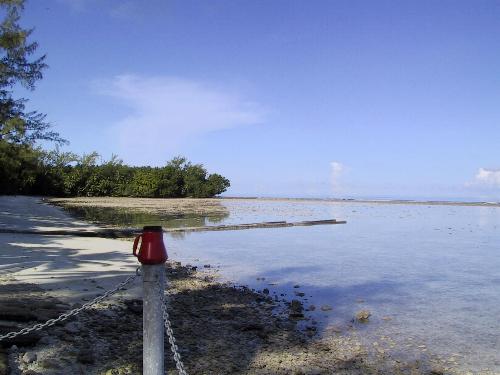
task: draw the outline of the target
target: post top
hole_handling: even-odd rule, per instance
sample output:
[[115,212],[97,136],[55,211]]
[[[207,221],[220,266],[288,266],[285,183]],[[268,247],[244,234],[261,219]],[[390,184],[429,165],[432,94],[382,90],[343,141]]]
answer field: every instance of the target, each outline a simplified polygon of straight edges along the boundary
[[163,231],[161,226],[144,226],[143,229],[143,231],[154,232],[161,232]]

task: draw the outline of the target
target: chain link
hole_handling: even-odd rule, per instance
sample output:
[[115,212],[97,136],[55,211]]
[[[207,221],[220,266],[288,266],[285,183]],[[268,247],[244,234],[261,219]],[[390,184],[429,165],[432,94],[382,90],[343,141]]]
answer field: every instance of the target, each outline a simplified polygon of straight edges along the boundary
[[[0,341],[7,339],[12,339],[18,336],[28,334],[34,331],[42,330],[43,328],[52,326],[57,323],[64,321],[71,317],[75,316],[81,312],[89,309],[106,298],[116,293],[140,276],[139,269],[137,267],[136,274],[128,277],[114,288],[107,291],[102,295],[97,297],[93,300],[86,303],[79,307],[62,314],[56,318],[51,319],[43,323],[39,323],[32,326],[24,328],[18,331],[11,332],[0,336]],[[175,362],[179,375],[188,375],[183,364],[172,328],[168,311],[167,312],[168,299],[162,291],[161,295],[162,307],[162,312],[164,324]]]
[[[182,361],[178,346],[176,344],[176,339],[175,339],[170,320],[169,314],[167,310],[168,301],[168,297],[165,296],[163,292],[161,294],[162,306],[162,310],[165,329],[167,334],[173,356],[179,375],[187,375],[186,369],[185,371],[184,366]],[[162,290],[162,288],[159,289]]]
[[89,309],[94,305],[100,302],[106,298],[116,293],[140,276],[139,268],[137,268],[135,274],[128,277],[123,281],[116,285],[116,287],[107,291],[102,295],[97,297],[93,300],[86,303],[79,307],[62,314],[56,318],[51,319],[43,323],[39,323],[32,326],[24,328],[19,331],[11,332],[0,336],[0,341],[7,339],[12,339],[18,336],[28,334],[34,331],[38,331],[46,327],[50,327],[59,322],[65,321],[67,319],[78,314],[83,311]]

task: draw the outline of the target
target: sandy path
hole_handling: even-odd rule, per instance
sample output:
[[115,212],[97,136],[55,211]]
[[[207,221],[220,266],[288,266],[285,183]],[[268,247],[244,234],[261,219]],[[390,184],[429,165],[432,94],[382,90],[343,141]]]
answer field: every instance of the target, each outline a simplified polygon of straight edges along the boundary
[[[136,260],[131,254],[131,242],[126,241],[98,238],[89,238],[65,236],[44,236],[0,233],[0,276],[7,275],[14,277],[21,282],[34,283],[47,290],[52,290],[51,295],[67,302],[79,302],[90,298],[113,286],[135,271],[138,264]],[[23,197],[0,196],[0,228],[31,229],[61,229],[84,230],[93,229],[93,227],[70,217],[61,209],[49,205],[34,197]],[[139,292],[138,284],[126,293],[136,296]]]

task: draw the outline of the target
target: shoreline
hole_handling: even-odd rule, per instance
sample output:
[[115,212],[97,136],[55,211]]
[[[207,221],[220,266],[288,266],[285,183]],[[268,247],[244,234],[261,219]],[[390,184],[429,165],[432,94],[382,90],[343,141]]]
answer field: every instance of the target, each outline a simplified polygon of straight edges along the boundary
[[[322,338],[296,328],[301,319],[294,318],[296,311],[290,304],[280,305],[267,295],[255,292],[243,286],[220,282],[212,271],[198,271],[192,267],[168,260],[166,267],[170,300],[169,311],[177,343],[188,373],[192,375],[219,374],[271,375],[304,374],[382,375],[387,374],[452,374],[445,370],[445,364],[421,361],[406,361],[388,356],[382,351],[371,351],[354,336],[338,331]],[[4,350],[0,349],[0,369],[3,361],[11,370],[23,375],[60,375],[63,368],[65,373],[82,373],[96,375],[120,375],[141,373],[142,359],[142,300],[135,298],[127,298],[119,295],[111,300],[105,300],[94,308],[49,329],[43,330]],[[80,304],[67,305],[51,296],[49,292],[31,284],[19,283],[14,279],[0,277],[0,287],[5,291],[10,282],[17,291],[31,296],[29,301],[19,301],[15,296],[2,294],[3,304],[9,299],[9,305],[18,311],[17,319],[10,315],[11,325],[24,326],[33,324],[28,320],[43,321]],[[176,374],[167,341],[165,345],[167,375]],[[1,319],[6,319],[4,311]]]
[[212,199],[231,200],[246,200],[269,201],[281,201],[285,202],[289,201],[308,202],[357,203],[380,204],[418,205],[433,205],[456,206],[469,206],[492,207],[500,207],[500,202],[466,201],[463,202],[459,201],[437,200],[415,200],[393,199],[362,199],[340,198],[315,198],[287,197],[228,197],[223,196]]
[[[218,281],[213,269],[198,271],[193,267],[170,260],[167,270],[171,282],[172,316],[175,334],[189,374],[244,374],[248,375],[279,374],[329,374],[333,372],[348,375],[375,374],[454,374],[445,365],[426,357],[416,361],[408,361],[394,357],[383,351],[365,346],[349,332],[336,332],[324,337],[315,336],[314,325],[306,320],[308,328],[300,330],[296,327],[303,317],[302,308],[291,300],[277,302],[265,294],[255,292],[244,287]],[[75,372],[100,375],[129,374],[139,373],[142,354],[141,319],[142,309],[136,296],[130,295],[115,299],[113,303],[106,301],[87,314],[43,332],[32,347],[7,348],[3,355],[11,366],[17,366],[22,374],[60,374],[61,365]],[[11,304],[19,303],[19,291],[33,289],[33,284],[18,279],[14,273],[12,280],[0,277],[3,298],[8,297]],[[52,304],[59,307],[68,302],[61,294],[39,284],[34,280],[37,292],[44,298],[55,298],[60,302]],[[174,373],[169,351],[165,350],[170,374]],[[127,248],[132,244],[127,241],[107,240]],[[46,308],[45,316],[30,316],[36,320],[44,320],[51,310]],[[104,268],[96,274],[94,289],[98,286],[99,274],[107,272]],[[8,241],[20,240],[8,234],[0,234]],[[29,324],[25,321],[17,322],[11,323],[21,328]],[[58,241],[57,235],[48,241]],[[31,307],[37,306],[36,300]]]
[[[135,209],[145,212],[153,212],[176,213],[181,212],[187,214],[225,215],[226,211],[222,208],[217,206],[217,202],[230,201],[246,201],[279,202],[331,203],[348,204],[366,204],[389,205],[416,205],[439,206],[478,207],[500,207],[500,202],[474,201],[421,200],[385,199],[363,199],[319,198],[283,197],[247,197],[219,196],[211,198],[141,198],[119,197],[74,197],[68,198],[46,197],[39,197],[44,201],[56,206],[69,208],[73,207],[78,208],[92,207],[107,208],[126,208]],[[142,202],[142,205],[123,205],[118,203],[119,200],[126,201]],[[166,204],[157,204],[162,201]]]

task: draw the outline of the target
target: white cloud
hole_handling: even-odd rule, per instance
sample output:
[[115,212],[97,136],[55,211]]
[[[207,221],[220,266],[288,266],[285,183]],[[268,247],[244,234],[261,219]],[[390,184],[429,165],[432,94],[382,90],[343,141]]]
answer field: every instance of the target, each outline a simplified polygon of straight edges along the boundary
[[500,169],[493,169],[479,168],[474,180],[474,185],[478,185],[490,187],[500,187]]
[[264,112],[259,105],[243,100],[237,95],[190,80],[173,77],[144,77],[133,75],[119,75],[110,80],[95,82],[98,92],[118,99],[130,107],[131,113],[113,125],[111,130],[116,142],[116,152],[127,161],[135,163],[161,164],[173,153],[181,152],[181,146],[194,137],[215,131],[256,124],[263,122]]
[[332,161],[330,164],[331,170],[331,183],[332,189],[334,193],[338,193],[341,192],[341,176],[345,169],[342,163],[336,161]]

